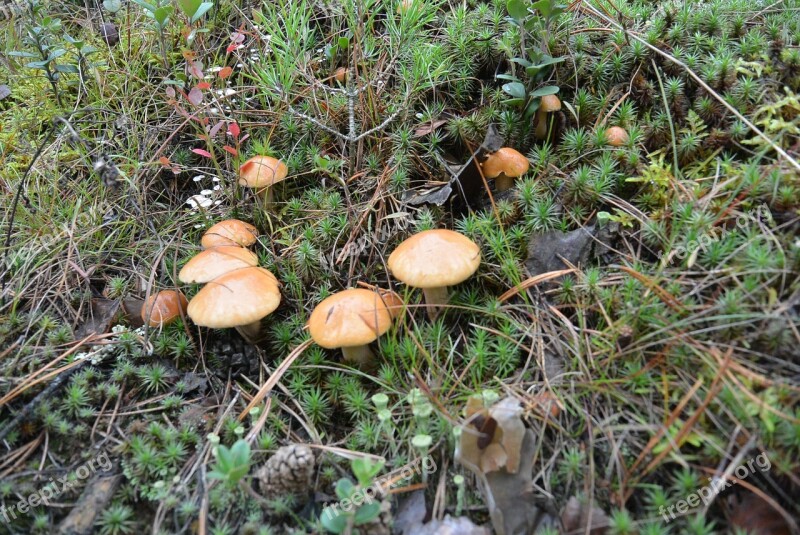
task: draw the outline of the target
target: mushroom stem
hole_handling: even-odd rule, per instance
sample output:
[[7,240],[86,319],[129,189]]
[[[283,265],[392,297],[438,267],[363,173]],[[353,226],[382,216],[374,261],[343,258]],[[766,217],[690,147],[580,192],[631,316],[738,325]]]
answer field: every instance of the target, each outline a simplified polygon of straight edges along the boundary
[[261,328],[261,324],[260,320],[259,320],[252,323],[235,327],[244,340],[253,345],[254,345],[258,342],[260,338]]
[[345,361],[352,362],[358,365],[359,367],[364,368],[368,367],[375,362],[375,357],[368,345],[361,345],[357,346],[343,347],[341,349]]
[[263,199],[264,209],[272,209],[274,202],[273,186],[267,186],[258,192]]
[[505,191],[513,187],[514,182],[514,178],[506,175],[502,174],[495,178],[496,191],[500,192]]
[[446,286],[438,287],[424,288],[423,291],[427,308],[428,315],[431,320],[435,319],[443,306],[447,304],[448,300],[448,291]]
[[540,141],[545,139],[547,136],[548,126],[548,114],[540,109],[537,111],[536,120],[537,121],[535,133],[535,138]]

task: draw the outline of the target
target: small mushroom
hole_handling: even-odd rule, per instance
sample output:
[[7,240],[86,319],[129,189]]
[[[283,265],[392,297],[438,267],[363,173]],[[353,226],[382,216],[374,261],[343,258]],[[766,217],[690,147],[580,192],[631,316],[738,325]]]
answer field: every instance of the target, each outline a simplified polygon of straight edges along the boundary
[[334,72],[333,77],[335,81],[343,85],[346,81],[348,73],[347,69],[344,67],[340,67]]
[[612,126],[605,131],[606,139],[608,144],[613,147],[619,147],[623,146],[629,142],[629,136],[625,129],[618,126]]
[[254,252],[242,247],[232,246],[219,246],[206,249],[195,256],[180,270],[178,277],[182,283],[206,283],[224,274],[234,270],[258,265],[258,259]]
[[513,148],[508,147],[504,147],[489,155],[482,164],[482,168],[484,175],[487,179],[494,179],[497,191],[506,191],[512,187],[515,179],[525,174],[529,168],[529,162],[525,156]]
[[537,111],[536,119],[537,123],[536,125],[535,136],[537,140],[543,140],[547,138],[550,125],[550,114],[561,110],[561,100],[555,95],[546,95],[541,98],[540,106]]
[[187,307],[187,300],[184,294],[178,290],[162,290],[147,299],[141,309],[141,313],[142,321],[146,323],[151,327],[161,327],[172,323],[186,313]]
[[369,367],[374,361],[374,356],[368,345],[388,330],[393,320],[392,314],[384,302],[384,298],[376,291],[360,288],[343,290],[330,296],[317,305],[310,317],[308,323],[309,331],[314,341],[323,348],[332,349],[341,348],[344,359],[364,367]]
[[218,223],[209,228],[202,237],[201,244],[203,248],[208,248],[220,246],[227,246],[248,247],[256,242],[258,234],[256,227],[248,223],[235,219],[230,219]]
[[423,289],[427,306],[430,319],[437,317],[439,307],[448,302],[448,287],[462,282],[474,274],[480,264],[481,256],[479,247],[467,237],[457,232],[445,229],[436,229],[424,231],[412,236],[400,244],[389,257],[387,264],[390,271],[398,279],[410,286]]
[[269,270],[259,267],[247,267],[226,273],[211,281],[198,292],[188,305],[188,315],[197,325],[213,328],[236,328],[245,340],[254,344],[258,341],[261,330],[260,321],[275,310],[280,303],[281,298],[278,281]]
[[272,186],[285,179],[288,173],[288,168],[283,162],[275,158],[266,156],[256,156],[246,161],[240,168],[240,173],[239,184],[256,190],[257,194],[262,195],[267,206],[271,205],[273,201],[273,195]]

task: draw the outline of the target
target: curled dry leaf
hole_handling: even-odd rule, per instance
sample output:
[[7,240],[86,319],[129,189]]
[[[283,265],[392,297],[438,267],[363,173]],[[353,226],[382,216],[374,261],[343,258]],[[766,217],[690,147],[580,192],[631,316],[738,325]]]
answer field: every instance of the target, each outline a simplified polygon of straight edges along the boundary
[[456,459],[463,464],[477,468],[484,474],[505,468],[511,475],[518,471],[520,463],[520,451],[525,432],[525,427],[521,419],[522,409],[518,401],[512,398],[505,398],[488,409],[484,408],[482,398],[478,396],[473,396],[467,401],[466,416],[471,423],[463,427],[456,453]]

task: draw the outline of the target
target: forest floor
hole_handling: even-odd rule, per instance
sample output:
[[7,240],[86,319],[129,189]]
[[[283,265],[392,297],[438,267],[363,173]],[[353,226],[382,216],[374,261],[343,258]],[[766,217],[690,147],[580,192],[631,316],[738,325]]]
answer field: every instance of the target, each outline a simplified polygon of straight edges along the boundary
[[[0,23],[0,199],[3,208],[0,310],[0,533],[89,533],[112,534],[424,533],[798,534],[800,470],[800,1],[488,0],[372,0],[257,2],[235,0],[89,0],[85,2],[35,2]],[[281,304],[253,330],[201,327],[186,314],[170,325],[142,324],[142,302],[164,290],[180,290],[191,301],[203,287],[178,278],[209,227],[230,217],[252,224],[258,237],[245,255],[277,278]],[[386,263],[401,241],[430,228],[458,231],[480,248],[480,265],[471,277],[450,287],[445,307],[429,308],[420,290],[400,281]],[[390,325],[371,345],[371,361],[358,364],[314,342],[306,324],[322,300],[348,288],[361,288],[394,302]],[[279,158],[289,173],[269,194],[240,185],[243,163],[258,155]],[[489,175],[489,161],[502,146],[522,153],[529,169],[504,191]],[[422,265],[455,258],[444,252]]]

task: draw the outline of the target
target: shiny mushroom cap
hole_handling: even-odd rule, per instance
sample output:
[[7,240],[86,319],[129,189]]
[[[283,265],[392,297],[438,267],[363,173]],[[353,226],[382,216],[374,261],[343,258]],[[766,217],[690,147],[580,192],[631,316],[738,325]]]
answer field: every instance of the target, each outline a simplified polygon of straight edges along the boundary
[[258,267],[247,267],[226,273],[210,282],[199,291],[188,305],[188,314],[196,325],[214,328],[228,328],[251,324],[268,315],[276,309],[280,303],[281,298],[278,281],[272,273],[266,269]]
[[496,178],[501,175],[512,177],[518,177],[523,175],[528,171],[530,164],[526,157],[515,149],[508,147],[504,147],[489,155],[482,165],[483,174],[487,178]]
[[606,138],[609,145],[615,147],[619,147],[625,145],[629,140],[629,136],[625,129],[618,126],[612,126],[606,130]]
[[561,102],[559,98],[555,95],[544,95],[541,99],[539,110],[543,112],[548,113],[556,112],[561,110]]
[[251,188],[266,188],[284,180],[288,173],[288,168],[283,162],[275,158],[266,156],[255,156],[246,161],[240,168],[240,173],[239,184]]
[[186,312],[187,306],[187,300],[184,294],[178,290],[162,290],[147,299],[141,309],[141,315],[143,322],[147,323],[149,319],[149,326],[154,327],[171,324],[179,318]]
[[394,276],[408,285],[417,288],[431,288],[444,287],[460,283],[470,277],[478,268],[481,259],[480,248],[467,237],[457,232],[445,229],[436,229],[421,232],[405,240],[393,251],[388,260],[388,267]]
[[235,219],[230,219],[218,223],[209,228],[202,237],[201,244],[203,248],[208,248],[220,246],[229,246],[248,247],[256,241],[258,234],[256,227],[248,223]]
[[322,347],[329,349],[366,345],[372,342],[389,329],[392,323],[393,317],[379,293],[372,290],[359,288],[345,290],[332,295],[321,302],[311,314],[308,324],[310,333],[314,341]]
[[178,276],[180,281],[184,283],[206,283],[224,274],[234,270],[249,267],[257,266],[258,262],[256,254],[246,248],[235,246],[219,246],[206,249],[195,256],[182,268]]

